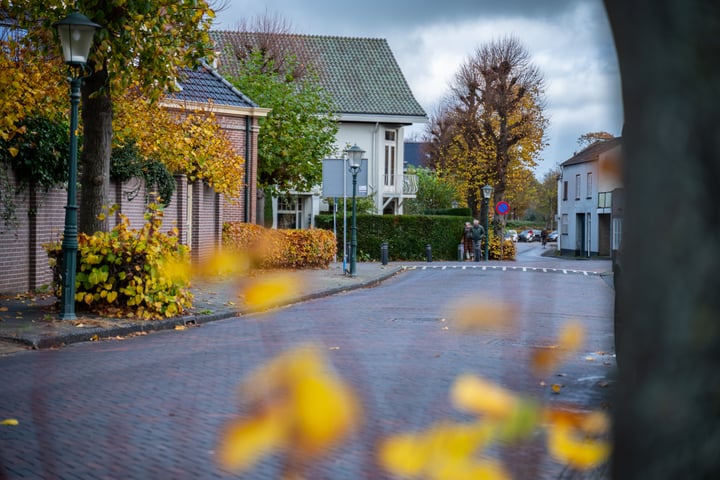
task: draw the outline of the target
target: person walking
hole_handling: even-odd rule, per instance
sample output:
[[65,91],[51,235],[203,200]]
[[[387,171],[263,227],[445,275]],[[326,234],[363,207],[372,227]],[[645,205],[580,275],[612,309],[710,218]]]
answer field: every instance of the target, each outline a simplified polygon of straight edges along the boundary
[[471,261],[473,254],[473,245],[472,230],[472,226],[470,222],[465,222],[465,226],[460,243],[463,244],[464,254],[464,258]]
[[541,230],[541,235],[540,233],[542,246],[544,249],[547,242],[547,239],[549,231],[548,227],[546,227]]
[[472,229],[471,228],[474,251],[477,255],[474,261],[479,261],[480,255],[481,242],[485,234],[484,228],[480,224],[479,220],[474,219]]

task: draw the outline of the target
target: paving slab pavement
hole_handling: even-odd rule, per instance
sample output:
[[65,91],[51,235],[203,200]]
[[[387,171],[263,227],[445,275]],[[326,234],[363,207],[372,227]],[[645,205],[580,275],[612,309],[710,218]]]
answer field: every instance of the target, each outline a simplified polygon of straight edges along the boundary
[[[37,349],[59,347],[66,344],[175,328],[189,324],[198,324],[247,314],[257,310],[244,305],[240,296],[241,282],[253,277],[275,275],[279,272],[265,271],[252,273],[249,277],[195,281],[191,290],[194,296],[193,306],[186,315],[160,320],[140,320],[125,318],[109,318],[77,312],[77,319],[73,321],[63,321],[59,319],[56,297],[50,293],[33,293],[10,296],[0,296],[0,355],[10,353],[27,348]],[[298,288],[280,303],[289,304],[354,289],[373,286],[403,270],[406,266],[398,263],[383,265],[378,262],[362,262],[357,264],[356,275],[352,277],[344,273],[343,263],[332,263],[328,269],[316,269],[283,271],[282,275],[290,279]]]
[[[252,272],[248,277],[195,281],[192,290],[194,296],[193,305],[187,315],[152,321],[123,318],[110,318],[78,312],[76,321],[63,321],[59,319],[56,297],[48,293],[38,293],[9,296],[0,296],[0,356],[28,348],[33,349],[54,348],[72,343],[98,340],[103,338],[120,337],[176,328],[180,326],[206,323],[212,321],[239,316],[257,311],[244,304],[239,294],[242,288],[242,282],[254,277],[279,274],[272,271]],[[334,294],[353,289],[373,286],[392,276],[408,269],[421,268],[442,268],[475,267],[521,269],[551,268],[602,275],[612,288],[611,263],[607,260],[579,260],[548,257],[550,249],[542,250],[537,246],[518,244],[518,256],[516,261],[464,262],[391,262],[386,265],[376,262],[358,262],[356,276],[346,275],[341,262],[332,263],[328,269],[287,270],[282,272],[298,289],[274,307]]]

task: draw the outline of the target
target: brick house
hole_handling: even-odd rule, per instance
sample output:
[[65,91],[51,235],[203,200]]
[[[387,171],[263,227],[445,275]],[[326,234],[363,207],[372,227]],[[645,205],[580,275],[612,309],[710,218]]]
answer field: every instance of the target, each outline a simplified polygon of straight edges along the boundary
[[[255,222],[254,204],[257,172],[257,152],[258,118],[267,114],[268,110],[260,108],[204,63],[194,70],[185,70],[179,82],[180,90],[164,99],[165,106],[181,115],[187,111],[203,111],[211,108],[220,124],[241,156],[246,159],[244,188],[238,193],[238,202],[230,202],[202,182],[189,182],[185,176],[176,175],[176,189],[171,201],[164,211],[164,228],[178,227],[182,244],[190,245],[194,261],[201,261],[213,253],[221,244],[222,225],[224,221]],[[48,192],[31,188],[15,196],[17,224],[9,225],[0,222],[0,293],[13,293],[33,290],[52,282],[52,276],[42,244],[59,240],[64,229],[65,206],[67,202],[67,190],[55,188]],[[145,208],[150,198],[142,180],[134,179],[123,183],[111,182],[108,202],[119,206],[121,212],[129,218],[134,229],[142,225]],[[13,170],[7,168],[9,185],[17,185]],[[82,194],[81,185],[78,194]]]

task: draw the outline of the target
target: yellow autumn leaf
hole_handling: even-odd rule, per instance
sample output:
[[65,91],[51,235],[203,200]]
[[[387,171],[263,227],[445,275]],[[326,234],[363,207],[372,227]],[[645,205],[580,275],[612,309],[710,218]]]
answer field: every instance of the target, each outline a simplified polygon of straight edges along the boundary
[[20,150],[15,147],[10,147],[9,146],[8,151],[12,157],[16,157],[18,155],[19,151]]
[[484,460],[453,462],[447,463],[437,470],[432,472],[429,477],[433,480],[510,480],[511,478],[508,472],[498,463],[493,461],[482,459]]
[[560,392],[562,388],[562,385],[560,384],[552,384],[551,388],[552,392],[556,394]]
[[296,295],[298,290],[294,278],[288,274],[279,274],[275,275],[270,275],[251,281],[244,291],[245,301],[246,305],[252,308],[265,308],[273,306],[291,298]]
[[577,321],[569,321],[562,328],[558,338],[558,343],[560,348],[569,352],[573,352],[579,350],[583,345],[585,338],[585,328]]
[[429,455],[428,445],[417,435],[409,433],[405,433],[392,436],[382,441],[379,448],[379,463],[386,470],[396,475],[403,476],[418,476],[426,469]]
[[19,421],[16,419],[12,418],[8,418],[1,421],[0,420],[0,425],[9,426],[15,426],[19,425]]
[[448,315],[456,329],[467,332],[473,332],[487,330],[495,330],[513,328],[517,325],[518,311],[516,307],[510,303],[494,301],[496,300],[470,299],[465,298],[459,301],[448,304]]
[[359,417],[359,407],[350,391],[339,381],[326,374],[318,374],[298,379],[294,387],[294,396],[293,400],[296,429],[295,430],[297,447],[306,454],[316,454],[333,446],[337,443],[356,427],[356,423]]
[[231,423],[221,437],[218,449],[218,460],[224,468],[237,472],[243,472],[250,468],[264,456],[279,448],[284,444],[287,433],[286,425],[282,417],[269,411],[262,415]]
[[117,291],[111,291],[107,294],[106,299],[108,303],[113,303],[116,299],[118,295]]
[[468,413],[479,415],[486,415],[490,417],[499,419],[508,418],[517,408],[519,400],[512,392],[472,374],[465,374],[458,377],[451,388],[450,397],[453,404],[458,410]]
[[610,452],[610,445],[605,441],[586,437],[580,430],[572,428],[570,425],[563,423],[558,423],[551,426],[548,430],[548,449],[551,455],[560,462],[579,470],[586,470],[594,468],[602,464],[608,459]]
[[187,327],[184,325],[175,325],[174,329],[177,330],[185,330]]

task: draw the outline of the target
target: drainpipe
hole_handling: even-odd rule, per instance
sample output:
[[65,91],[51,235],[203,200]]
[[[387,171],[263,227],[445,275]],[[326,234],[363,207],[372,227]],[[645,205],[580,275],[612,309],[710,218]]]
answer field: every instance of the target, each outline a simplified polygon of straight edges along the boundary
[[245,136],[245,178],[244,201],[244,218],[246,223],[250,223],[249,219],[251,210],[250,209],[249,201],[250,197],[250,177],[251,139],[251,128],[250,124],[252,117],[246,115]]

